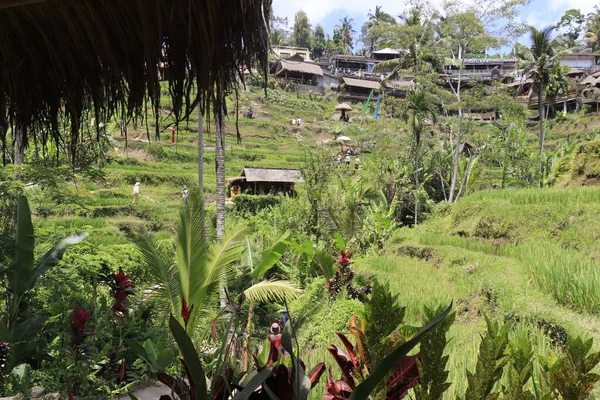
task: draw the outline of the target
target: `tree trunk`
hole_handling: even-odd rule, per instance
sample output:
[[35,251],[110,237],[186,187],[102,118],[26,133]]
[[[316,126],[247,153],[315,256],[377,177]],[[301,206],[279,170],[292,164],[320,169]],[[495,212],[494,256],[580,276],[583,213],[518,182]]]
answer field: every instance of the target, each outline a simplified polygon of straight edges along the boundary
[[542,185],[544,172],[544,162],[543,158],[544,152],[544,128],[543,124],[544,118],[543,88],[543,81],[540,81],[539,85],[538,100],[539,124],[539,143],[540,161],[539,174],[540,172],[539,183],[539,187],[543,186]]
[[16,166],[24,163],[25,143],[26,127],[21,124],[17,124],[14,133],[14,155],[13,162]]
[[252,327],[253,323],[252,323],[254,312],[255,307],[255,303],[251,303],[249,307],[247,323],[245,334],[242,353],[242,371],[248,371],[250,364],[250,339]]
[[462,113],[461,94],[462,66],[462,59],[461,64],[459,71],[458,83],[456,92],[455,93],[458,103],[458,125],[457,134],[454,153],[453,158],[453,171],[449,195],[449,202],[455,201],[455,194],[457,182],[459,174],[460,147],[461,143],[462,127],[462,122],[463,117]]
[[216,115],[216,133],[215,137],[216,141],[216,208],[217,212],[216,231],[216,237],[219,244],[222,240],[225,233],[225,172],[225,127],[223,106],[219,103]]
[[420,182],[419,165],[419,143],[417,143],[415,147],[416,148],[415,163],[415,218],[414,223],[416,227],[418,224],[418,219],[419,197],[418,199]]

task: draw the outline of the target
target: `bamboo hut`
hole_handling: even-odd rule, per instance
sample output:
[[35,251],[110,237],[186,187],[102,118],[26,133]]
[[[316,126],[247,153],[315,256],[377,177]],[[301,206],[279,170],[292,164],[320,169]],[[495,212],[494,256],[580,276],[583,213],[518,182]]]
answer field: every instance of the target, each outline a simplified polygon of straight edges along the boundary
[[[256,59],[265,67],[268,59],[268,25],[266,19],[270,12],[270,0],[198,0],[192,1],[164,0],[11,0],[0,2],[0,138],[6,158],[9,126],[18,152],[22,152],[30,140],[55,141],[57,145],[65,145],[73,159],[81,140],[80,127],[85,113],[90,113],[98,124],[114,115],[129,119],[146,113],[146,104],[150,105],[156,119],[160,108],[160,76],[165,73],[169,78],[169,89],[172,99],[172,111],[177,123],[187,117],[202,99],[205,113],[210,106],[217,116],[225,111],[224,94],[238,79],[243,80],[242,65],[252,65]],[[59,118],[66,118],[71,129],[67,138],[59,137]]]
[[296,169],[274,168],[250,167],[244,167],[239,176],[227,179],[231,193],[241,193],[257,195],[270,194],[286,194],[292,197],[297,194],[294,187],[295,183],[300,183],[304,182],[300,171]]

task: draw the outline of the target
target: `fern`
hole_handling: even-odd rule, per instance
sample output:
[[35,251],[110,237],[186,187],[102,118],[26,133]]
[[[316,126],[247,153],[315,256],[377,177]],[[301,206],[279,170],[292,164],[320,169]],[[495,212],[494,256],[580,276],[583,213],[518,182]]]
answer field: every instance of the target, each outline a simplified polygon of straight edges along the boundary
[[268,281],[263,281],[255,284],[244,290],[244,294],[247,300],[251,303],[273,301],[289,301],[298,297],[302,292],[293,282],[285,280],[270,280]]

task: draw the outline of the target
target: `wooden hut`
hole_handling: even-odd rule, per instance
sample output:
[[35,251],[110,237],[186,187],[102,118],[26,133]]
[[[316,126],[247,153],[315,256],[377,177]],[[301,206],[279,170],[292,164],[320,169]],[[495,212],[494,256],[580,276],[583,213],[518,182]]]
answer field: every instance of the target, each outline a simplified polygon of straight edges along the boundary
[[239,176],[237,177],[228,178],[227,181],[230,186],[230,192],[238,194],[242,193],[253,195],[280,194],[286,194],[292,197],[296,195],[294,187],[295,183],[303,183],[304,181],[299,170],[295,169],[255,167],[244,167]]
[[378,94],[380,90],[380,82],[370,80],[350,78],[348,77],[344,77],[340,80],[344,84],[342,93],[339,98],[361,101],[367,99],[372,91],[376,94]]
[[277,78],[283,78],[307,84],[317,85],[319,79],[323,77],[323,71],[319,65],[312,63],[303,61],[302,57],[298,56],[294,56],[288,59],[280,59],[272,66],[271,70]]

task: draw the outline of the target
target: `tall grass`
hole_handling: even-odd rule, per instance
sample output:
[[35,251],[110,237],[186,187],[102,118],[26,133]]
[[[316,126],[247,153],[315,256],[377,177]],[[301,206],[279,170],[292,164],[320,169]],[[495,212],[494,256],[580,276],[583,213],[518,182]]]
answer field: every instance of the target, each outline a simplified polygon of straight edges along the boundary
[[[497,250],[498,255],[518,260],[529,272],[537,285],[545,292],[550,294],[560,304],[574,307],[578,311],[600,313],[600,265],[576,250],[562,248],[556,244],[545,242],[531,242],[516,245],[502,244]],[[494,248],[490,242],[471,240],[463,237],[439,235],[424,233],[419,236],[419,242],[426,245],[437,246],[446,246],[462,248],[470,251],[493,254]]]

